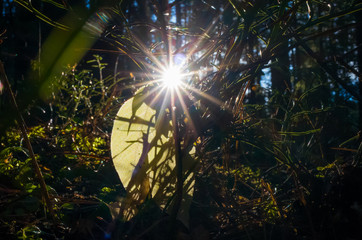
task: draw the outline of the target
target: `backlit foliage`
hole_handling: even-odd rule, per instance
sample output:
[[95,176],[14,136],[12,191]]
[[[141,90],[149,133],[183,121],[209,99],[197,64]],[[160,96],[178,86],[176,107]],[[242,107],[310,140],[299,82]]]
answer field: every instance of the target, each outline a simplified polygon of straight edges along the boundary
[[[28,67],[13,67],[12,45],[2,39],[9,78],[20,106],[20,112],[28,125],[27,131],[54,205],[57,221],[52,221],[42,198],[40,186],[34,176],[29,154],[8,100],[8,90],[1,90],[1,118],[0,167],[0,207],[1,232],[7,238],[32,239],[174,239],[184,237],[190,239],[359,239],[361,222],[362,191],[361,98],[359,78],[362,58],[360,24],[362,6],[360,1],[274,1],[270,0],[242,1],[237,0],[149,1],[107,1],[97,4],[93,1],[79,1],[80,6],[71,5],[70,1],[19,1],[15,13],[31,12],[30,16],[43,21],[26,30],[30,20],[19,24],[25,36],[28,31],[36,32],[41,48],[23,58],[32,60]],[[177,222],[172,217],[172,205],[177,197],[174,177],[176,153],[188,158],[195,166],[185,166],[182,176],[185,181],[182,191],[189,190],[187,206],[178,208],[188,216],[186,222],[180,215]],[[176,88],[166,87],[162,81],[164,71],[177,65],[183,80]],[[136,183],[130,183],[143,153],[147,153],[147,167]],[[50,26],[57,28],[45,41],[40,35]],[[21,43],[14,52],[22,55],[23,49]],[[110,152],[112,133],[116,142]],[[58,18],[48,16],[48,11],[57,14]],[[9,35],[12,41],[19,35]],[[29,71],[19,75],[23,68]]]

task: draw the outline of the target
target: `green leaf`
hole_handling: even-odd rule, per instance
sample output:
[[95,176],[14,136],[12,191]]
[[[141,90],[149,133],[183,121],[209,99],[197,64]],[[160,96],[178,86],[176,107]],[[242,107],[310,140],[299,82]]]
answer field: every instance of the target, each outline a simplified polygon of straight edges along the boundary
[[42,232],[37,226],[33,225],[29,225],[24,228],[17,233],[18,237],[18,239],[26,239],[41,240],[42,238],[40,236]]
[[278,132],[279,134],[284,135],[299,136],[307,135],[319,132],[321,131],[320,127],[319,129],[315,129],[301,132]]
[[347,144],[347,143],[351,143],[350,142],[358,140],[360,138],[360,134],[358,134],[356,135],[351,138],[350,138],[339,145],[339,147],[341,147]]
[[62,205],[61,208],[67,210],[74,210],[74,204],[70,203],[66,203]]
[[241,14],[237,7],[236,6],[233,2],[232,0],[229,0],[229,2],[235,10],[239,17],[240,15],[241,17]]
[[[17,3],[29,11],[33,14],[38,18],[43,21],[59,29],[66,30],[70,28],[68,26],[61,23],[55,21],[38,10],[32,5],[31,1],[19,0],[15,0],[16,4]],[[51,0],[47,1],[50,2],[54,3],[54,1],[49,1]],[[59,4],[59,6],[63,6],[61,5]]]

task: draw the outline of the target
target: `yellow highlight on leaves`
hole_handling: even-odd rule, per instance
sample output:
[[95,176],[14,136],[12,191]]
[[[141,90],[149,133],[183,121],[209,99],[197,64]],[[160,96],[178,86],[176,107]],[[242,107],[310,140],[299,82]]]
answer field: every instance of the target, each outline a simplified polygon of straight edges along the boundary
[[[127,220],[136,214],[137,206],[145,200],[147,196],[152,197],[161,208],[165,208],[172,198],[175,192],[176,186],[175,151],[173,138],[171,121],[168,120],[166,114],[159,114],[156,120],[156,110],[146,103],[144,88],[138,91],[134,97],[125,102],[118,112],[113,127],[111,139],[111,151],[114,165],[119,176],[123,184],[127,191],[127,196],[121,204],[121,211]],[[184,197],[178,217],[183,222],[188,226],[188,213],[192,198],[194,182],[194,171],[196,163],[193,157],[195,150],[194,148],[188,153],[184,154],[183,163],[184,176],[187,176],[184,182]],[[172,208],[168,206],[167,211]]]

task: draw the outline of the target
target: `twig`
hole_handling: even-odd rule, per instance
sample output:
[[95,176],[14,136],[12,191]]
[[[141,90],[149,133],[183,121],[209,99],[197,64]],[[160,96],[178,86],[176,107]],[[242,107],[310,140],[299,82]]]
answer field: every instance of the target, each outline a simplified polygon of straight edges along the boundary
[[56,151],[52,153],[57,154],[63,154],[70,155],[83,156],[96,159],[110,160],[110,157],[104,156],[99,156],[94,154],[81,152],[69,151]]
[[297,36],[294,36],[296,40],[309,56],[314,59],[325,72],[336,82],[341,86],[350,94],[356,99],[361,102],[362,98],[358,93],[357,93],[353,87],[349,85],[341,79],[338,76],[338,75],[333,72],[329,67],[326,62],[324,62],[322,58],[315,53],[307,44],[296,35]]
[[168,220],[169,217],[167,216],[165,217],[164,217],[158,220],[145,230],[140,234],[136,236],[135,240],[142,239],[143,236],[151,231],[161,223],[166,220]]
[[177,117],[178,119],[178,112],[179,110],[175,107],[173,95],[172,98],[172,118],[173,132],[173,136],[175,144],[175,148],[176,168],[176,184],[175,199],[173,207],[171,214],[171,234],[174,233],[174,229],[176,222],[177,215],[181,206],[182,201],[183,187],[183,174],[182,169],[183,171],[182,160],[182,152],[180,144],[180,140]]
[[42,195],[44,199],[50,215],[54,223],[56,222],[55,214],[53,209],[53,205],[50,199],[50,196],[47,190],[46,184],[39,166],[32,148],[32,146],[28,137],[25,122],[19,110],[13,93],[11,89],[11,87],[6,75],[3,64],[0,60],[0,79],[2,80],[5,87],[5,91],[8,91],[10,98],[11,103],[15,109],[17,117],[17,121],[23,136],[24,140],[25,143],[30,155],[34,171],[40,185]]

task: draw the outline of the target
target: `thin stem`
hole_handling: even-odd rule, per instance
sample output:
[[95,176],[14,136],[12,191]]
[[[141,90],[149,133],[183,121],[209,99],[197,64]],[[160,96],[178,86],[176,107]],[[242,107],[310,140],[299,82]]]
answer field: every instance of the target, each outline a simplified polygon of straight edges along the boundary
[[5,87],[5,91],[8,91],[10,98],[11,103],[15,109],[16,110],[17,120],[19,126],[23,136],[24,140],[25,143],[30,155],[34,171],[40,185],[41,191],[42,194],[49,212],[54,223],[56,222],[55,214],[53,209],[53,205],[50,199],[50,196],[48,191],[41,171],[37,161],[31,144],[27,134],[26,125],[24,120],[19,110],[13,93],[11,89],[11,87],[6,75],[3,64],[0,60],[0,77],[3,82]]
[[171,233],[174,232],[174,231],[177,215],[181,206],[183,194],[183,178],[182,167],[183,169],[182,162],[182,153],[180,141],[179,131],[178,126],[178,122],[177,120],[179,116],[179,111],[175,105],[175,98],[174,93],[173,91],[171,95],[172,107],[172,119],[173,131],[173,135],[175,146],[176,169],[176,184],[175,199],[173,207],[171,214]]

